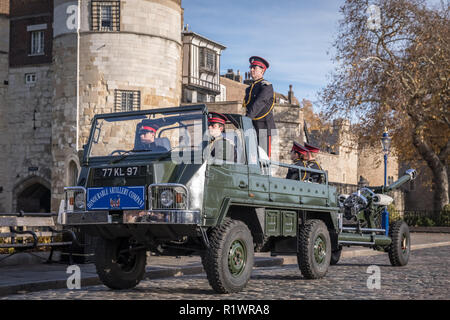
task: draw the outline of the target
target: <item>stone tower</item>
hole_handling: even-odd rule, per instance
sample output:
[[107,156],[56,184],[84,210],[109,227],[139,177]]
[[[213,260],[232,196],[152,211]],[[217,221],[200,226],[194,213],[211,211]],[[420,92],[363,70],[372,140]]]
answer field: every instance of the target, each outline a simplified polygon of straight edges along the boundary
[[60,201],[63,197],[63,187],[75,184],[80,167],[79,155],[86,141],[94,114],[175,106],[180,104],[181,96],[182,42],[181,37],[183,13],[180,0],[0,0],[0,132],[1,136],[0,145],[0,211],[58,211]]
[[63,195],[63,187],[72,184],[80,165],[78,155],[87,141],[91,122],[95,114],[175,106],[180,104],[181,94],[181,85],[182,43],[181,38],[182,16],[181,0],[131,0],[109,1],[81,0],[79,9],[72,0],[54,0],[55,24],[53,47],[54,65],[54,86],[55,90],[52,134],[53,138],[52,149],[53,168],[52,173],[52,210],[57,210]]

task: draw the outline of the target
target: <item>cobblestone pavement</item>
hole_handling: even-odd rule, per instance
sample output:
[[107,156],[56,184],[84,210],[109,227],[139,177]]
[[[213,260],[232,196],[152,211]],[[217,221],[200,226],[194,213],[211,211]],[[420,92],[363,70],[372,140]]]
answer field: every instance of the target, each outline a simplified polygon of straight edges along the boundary
[[[113,291],[104,286],[97,286],[87,287],[76,290],[58,289],[5,297],[1,299],[31,300],[74,299],[128,300],[153,299],[175,300],[182,299],[205,301],[221,299],[246,300],[266,299],[271,300],[324,299],[381,299],[394,300],[398,299],[417,300],[423,299],[430,300],[450,299],[450,272],[448,266],[450,262],[450,246],[445,246],[412,251],[409,264],[404,267],[391,267],[387,254],[372,256],[349,258],[344,258],[335,266],[331,266],[327,275],[324,279],[316,280],[307,280],[302,277],[296,265],[286,265],[278,267],[262,268],[255,268],[250,281],[244,291],[234,294],[219,295],[212,290],[204,274],[153,280],[144,280],[135,289],[123,291]],[[368,273],[368,268],[374,264],[380,268],[381,276],[380,289],[368,289],[367,282],[372,273]]]

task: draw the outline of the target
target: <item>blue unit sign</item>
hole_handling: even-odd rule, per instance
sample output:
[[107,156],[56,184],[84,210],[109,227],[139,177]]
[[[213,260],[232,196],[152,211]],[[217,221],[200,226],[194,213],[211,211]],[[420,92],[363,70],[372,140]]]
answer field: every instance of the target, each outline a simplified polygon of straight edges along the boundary
[[109,187],[87,188],[87,210],[130,210],[145,209],[145,186],[137,186],[135,187]]

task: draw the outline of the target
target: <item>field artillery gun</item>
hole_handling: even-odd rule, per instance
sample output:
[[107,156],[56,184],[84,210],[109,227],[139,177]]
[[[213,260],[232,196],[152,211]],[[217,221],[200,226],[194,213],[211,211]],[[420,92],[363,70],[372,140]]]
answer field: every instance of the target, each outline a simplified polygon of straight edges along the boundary
[[341,211],[339,218],[339,223],[338,250],[333,251],[330,264],[336,264],[340,257],[341,251],[343,246],[351,246],[356,245],[370,247],[376,250],[384,251],[389,253],[390,262],[394,266],[403,266],[407,264],[410,252],[410,237],[408,225],[403,221],[396,221],[389,225],[389,213],[386,208],[393,202],[393,198],[386,194],[399,188],[406,183],[416,178],[417,172],[413,169],[408,169],[405,174],[396,181],[388,186],[372,187],[363,187],[356,192],[350,195],[339,195],[338,200]]

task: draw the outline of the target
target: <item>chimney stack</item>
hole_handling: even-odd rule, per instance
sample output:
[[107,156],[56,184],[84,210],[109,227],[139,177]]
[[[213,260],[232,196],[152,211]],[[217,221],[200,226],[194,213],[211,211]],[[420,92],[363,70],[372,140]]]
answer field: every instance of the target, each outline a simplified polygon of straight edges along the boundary
[[292,85],[289,85],[288,99],[288,103],[291,104],[293,104],[293,98],[294,94],[292,90]]

